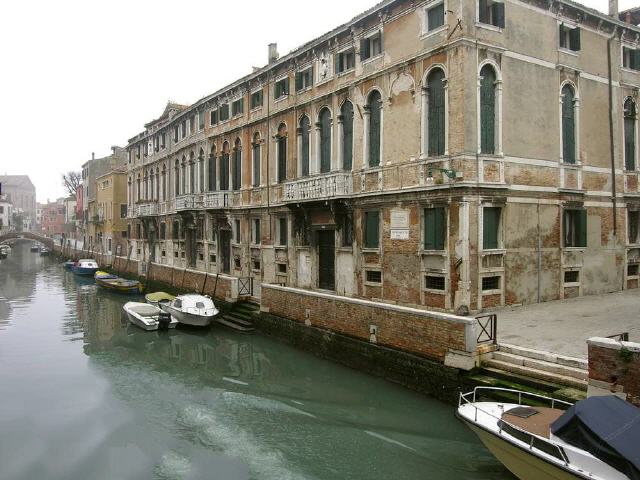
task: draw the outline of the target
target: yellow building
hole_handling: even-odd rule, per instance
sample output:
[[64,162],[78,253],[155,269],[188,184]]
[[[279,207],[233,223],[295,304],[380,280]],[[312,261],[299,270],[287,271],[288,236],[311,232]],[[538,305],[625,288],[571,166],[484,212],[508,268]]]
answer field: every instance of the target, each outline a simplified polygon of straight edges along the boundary
[[89,205],[91,223],[89,228],[91,237],[91,230],[95,231],[93,238],[95,238],[94,246],[95,251],[110,254],[120,254],[126,252],[127,238],[127,194],[126,171],[116,169],[96,178],[96,200],[94,205]]

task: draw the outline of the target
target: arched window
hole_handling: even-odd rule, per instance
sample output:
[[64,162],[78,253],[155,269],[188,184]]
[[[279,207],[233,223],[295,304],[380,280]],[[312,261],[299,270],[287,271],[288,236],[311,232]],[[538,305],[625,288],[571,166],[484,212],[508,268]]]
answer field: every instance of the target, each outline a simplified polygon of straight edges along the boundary
[[159,201],[160,199],[160,172],[159,167],[156,167],[156,181],[155,196],[155,200]]
[[211,146],[211,150],[208,161],[208,191],[216,191],[216,149],[215,144]]
[[283,183],[287,178],[287,130],[286,126],[283,122],[282,124],[280,124],[276,138],[277,144],[277,175],[278,183]]
[[310,141],[309,137],[310,127],[310,122],[308,117],[305,115],[300,119],[299,130],[300,156],[300,176],[308,176],[310,172]]
[[222,155],[220,157],[220,190],[229,190],[229,143],[225,141],[223,145],[222,151]]
[[179,160],[177,159],[175,160],[174,169],[174,197],[180,195],[180,171]]
[[625,169],[631,171],[636,169],[636,163],[635,159],[636,149],[636,104],[632,98],[628,98],[624,104],[624,147]]
[[380,165],[381,155],[381,143],[382,121],[382,105],[380,93],[376,90],[374,90],[369,95],[365,110],[368,114],[368,154],[367,156],[368,166],[375,167]]
[[252,174],[252,183],[253,187],[259,187],[261,182],[261,142],[260,135],[257,131],[253,136],[252,149],[252,161],[253,165]]
[[480,73],[481,78],[480,83],[480,153],[487,154],[494,154],[496,150],[496,127],[496,75],[493,67],[485,64]]
[[136,189],[137,193],[136,195],[137,201],[140,201],[141,199],[141,178],[140,173],[138,173],[136,183]]
[[233,165],[232,172],[233,190],[240,190],[241,186],[242,157],[242,148],[241,141],[238,137],[235,142],[234,148],[234,152]]
[[189,193],[196,193],[195,184],[195,170],[196,166],[195,161],[195,155],[193,151],[191,151],[189,157]]
[[186,163],[186,157],[184,156],[182,157],[181,168],[181,186],[180,191],[183,195],[187,193],[186,184],[187,180]]
[[148,200],[149,190],[148,173],[145,169],[144,173],[144,177],[143,181],[144,185],[144,200]]
[[153,168],[151,168],[150,175],[149,180],[150,178],[150,196],[147,198],[150,200],[154,200],[154,196],[155,192],[154,193],[155,181],[155,177]]
[[345,101],[341,108],[341,116],[339,120],[341,121],[342,131],[341,145],[342,165],[343,170],[351,171],[353,163],[353,121],[354,117],[353,106],[350,101]]
[[571,85],[565,84],[562,89],[562,150],[564,163],[574,164],[576,161],[576,140],[575,117],[575,92]]
[[319,118],[320,151],[320,172],[325,173],[330,172],[331,168],[331,114],[328,108],[324,108],[320,111]]
[[445,154],[446,117],[445,116],[445,90],[444,86],[445,78],[444,70],[437,68],[431,72],[427,78],[427,131],[428,145],[427,152],[429,156],[441,156]]
[[167,185],[166,172],[166,165],[163,165],[162,172],[162,184],[161,197],[162,201],[166,201],[167,197],[166,192]]
[[198,160],[199,164],[199,192],[202,193],[205,191],[205,167],[204,150],[201,148],[199,152]]

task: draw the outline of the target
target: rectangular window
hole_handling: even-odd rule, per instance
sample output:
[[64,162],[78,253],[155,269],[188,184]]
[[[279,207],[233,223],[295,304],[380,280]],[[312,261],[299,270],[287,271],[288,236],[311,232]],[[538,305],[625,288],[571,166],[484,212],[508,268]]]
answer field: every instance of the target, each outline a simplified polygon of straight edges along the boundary
[[216,255],[214,254],[210,254],[209,259],[210,263],[215,264],[216,262]]
[[360,40],[360,60],[364,61],[370,58],[376,57],[378,55],[382,53],[382,32],[376,32],[375,34]]
[[234,116],[239,115],[243,113],[243,107],[244,103],[242,97],[241,99],[235,100],[232,104],[232,116]]
[[176,125],[174,128],[174,143],[177,143],[179,140],[179,126]]
[[572,51],[580,51],[580,29],[577,27],[573,28],[568,26],[564,24],[559,24],[559,44],[560,48],[568,49]]
[[571,270],[573,271],[565,271],[564,274],[564,283],[578,283],[579,281],[579,271],[575,270]]
[[217,124],[218,122],[218,111],[217,109],[215,110],[211,110],[210,115],[210,125],[213,126]]
[[260,260],[254,259],[253,262],[253,270],[258,270],[259,272],[260,268],[261,264],[260,265]]
[[438,5],[432,7],[427,10],[427,31],[431,31],[436,29],[444,25],[445,14],[444,5],[444,1]]
[[425,275],[425,289],[444,291],[445,289],[445,278],[441,276],[430,275]]
[[366,270],[366,282],[369,283],[382,283],[382,272],[378,270]]
[[313,85],[313,67],[310,67],[302,71],[296,72],[296,91],[300,91],[309,88]]
[[500,243],[499,240],[501,209],[500,207],[485,207],[483,210],[483,249],[486,250],[499,248]]
[[342,73],[350,70],[355,67],[355,51],[354,47],[344,51],[337,54],[337,63],[336,61],[337,69],[337,73]]
[[493,276],[491,277],[483,277],[482,280],[482,290],[484,291],[495,290],[499,290],[500,288],[500,276]]
[[505,11],[504,0],[478,0],[478,19],[480,23],[492,25],[501,28],[505,28]]
[[636,211],[628,210],[628,238],[629,244],[636,244],[640,243],[639,235],[640,231],[640,211]]
[[253,222],[253,244],[258,245],[261,243],[260,219],[254,219]]
[[254,109],[262,106],[263,104],[263,90],[261,89],[251,94],[251,109]]
[[240,258],[238,257],[234,257],[234,267],[235,269],[239,269],[241,268],[240,265],[241,265]]
[[286,274],[287,272],[287,265],[283,263],[278,263],[277,266],[277,273],[282,274]]
[[235,243],[241,243],[240,224],[240,220],[235,218],[234,223],[234,239]]
[[638,276],[639,274],[639,265],[637,264],[631,264],[627,266],[627,276]]
[[166,147],[166,134],[164,131],[161,135],[161,139],[160,146],[161,149],[165,149]]
[[444,207],[436,207],[434,208],[428,208],[424,209],[424,250],[445,250],[446,224],[445,211]]
[[274,90],[274,98],[277,99],[281,98],[289,94],[289,78],[285,77],[275,83]]
[[379,248],[379,211],[367,211],[364,216],[365,220],[364,231],[364,248]]
[[228,103],[221,105],[219,108],[219,121],[225,121],[229,119],[229,104]]
[[634,70],[640,70],[640,50],[635,49],[627,47],[623,47],[623,67]]
[[184,119],[181,124],[181,137],[184,138],[187,136],[187,123],[186,119]]
[[283,217],[278,219],[278,246],[286,246],[288,243],[288,230],[287,219]]
[[563,214],[564,242],[564,247],[587,247],[587,242],[586,235],[587,219],[586,210],[582,209],[564,209]]
[[199,130],[203,130],[205,126],[205,113],[204,111],[200,111],[199,113],[198,111],[198,128]]
[[121,204],[120,207],[120,218],[126,218],[127,216],[127,204]]

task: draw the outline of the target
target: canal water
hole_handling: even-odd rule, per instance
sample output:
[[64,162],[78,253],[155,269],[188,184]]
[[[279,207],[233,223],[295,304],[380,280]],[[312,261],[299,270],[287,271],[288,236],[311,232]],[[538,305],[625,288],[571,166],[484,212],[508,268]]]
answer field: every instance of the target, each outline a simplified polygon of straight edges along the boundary
[[64,271],[58,260],[31,253],[27,242],[14,247],[8,259],[0,261],[0,478],[9,480],[58,479],[254,479],[258,480],[353,479],[512,479],[510,475],[454,416],[454,408],[380,380],[317,358],[257,334],[245,336],[213,327],[210,331],[177,330],[169,333],[146,332],[129,325],[121,306],[130,298],[101,290],[91,281]]

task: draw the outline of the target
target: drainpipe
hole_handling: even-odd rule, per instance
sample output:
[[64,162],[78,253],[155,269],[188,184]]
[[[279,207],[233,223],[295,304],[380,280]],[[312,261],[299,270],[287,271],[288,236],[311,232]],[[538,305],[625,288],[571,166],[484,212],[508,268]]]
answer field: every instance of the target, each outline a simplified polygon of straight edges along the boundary
[[541,243],[540,220],[540,198],[538,198],[537,207],[537,303],[540,303],[541,299]]
[[612,194],[612,212],[614,243],[617,239],[617,196],[616,187],[615,164],[614,136],[613,127],[613,96],[612,73],[611,44],[616,35],[617,27],[614,27],[613,33],[607,40],[607,57],[608,79],[609,116],[609,131],[610,151]]

